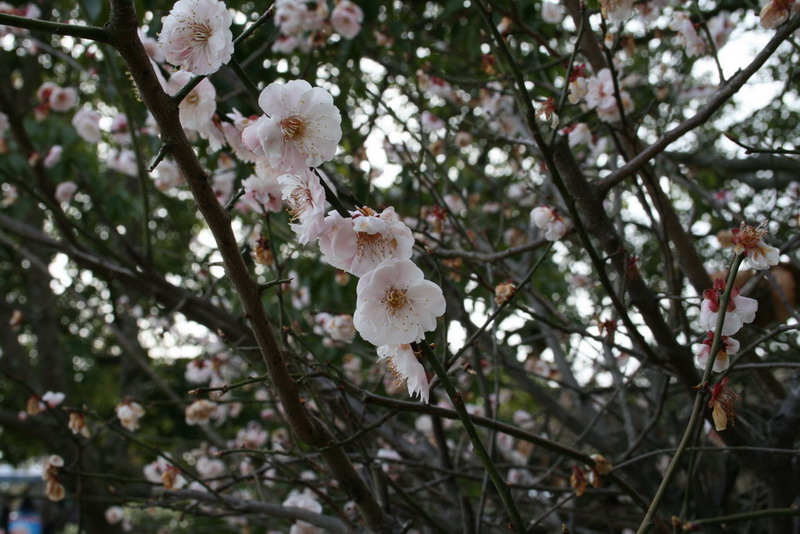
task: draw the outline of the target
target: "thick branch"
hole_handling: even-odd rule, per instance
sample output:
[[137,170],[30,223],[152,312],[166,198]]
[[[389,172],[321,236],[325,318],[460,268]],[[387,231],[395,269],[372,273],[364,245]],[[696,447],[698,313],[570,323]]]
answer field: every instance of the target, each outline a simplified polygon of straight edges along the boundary
[[0,13],[0,24],[32,30],[36,30],[58,35],[75,37],[105,43],[109,43],[109,36],[106,30],[99,27],[74,25],[24,17]]
[[[214,237],[223,259],[226,273],[238,295],[289,423],[300,440],[320,449],[334,440],[327,430],[308,414],[299,395],[299,386],[292,380],[282,352],[262,304],[258,285],[252,278],[242,257],[230,223],[230,216],[219,203],[211,187],[207,174],[201,165],[180,124],[177,104],[162,89],[146,53],[137,35],[137,19],[133,3],[126,0],[111,0],[111,15],[106,26],[111,37],[111,41],[124,60],[139,90],[143,101],[154,117],[160,129],[163,141],[171,144],[173,157],[191,190],[199,209]],[[322,451],[333,477],[357,504],[371,530],[378,532],[392,532],[392,522],[383,512],[371,492],[341,449],[331,448]]]

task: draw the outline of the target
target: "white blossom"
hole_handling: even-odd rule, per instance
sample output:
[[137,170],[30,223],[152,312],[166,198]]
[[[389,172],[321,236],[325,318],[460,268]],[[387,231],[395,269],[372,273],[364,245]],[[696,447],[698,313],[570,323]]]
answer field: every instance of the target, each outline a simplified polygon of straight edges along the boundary
[[531,210],[531,221],[540,229],[545,231],[545,239],[552,241],[559,241],[567,231],[567,227],[560,215],[552,208],[545,206],[541,206]]
[[178,0],[163,21],[163,27],[159,37],[159,42],[165,58],[168,62],[194,74],[207,75],[215,72],[230,60],[233,52],[233,39],[230,29],[232,18],[223,2],[215,0]]
[[333,158],[338,143],[341,138],[341,114],[333,103],[333,98],[325,89],[314,87],[304,80],[294,80],[284,84],[272,83],[263,90],[259,98],[259,104],[265,114],[243,131],[242,138],[245,145],[257,156],[266,157],[272,166],[287,172],[299,171],[307,167],[315,167]]
[[346,39],[353,39],[361,30],[361,26],[364,16],[362,9],[357,5],[349,0],[341,0],[334,8],[331,14],[331,23],[334,30]]
[[139,421],[145,414],[145,412],[141,405],[134,401],[127,400],[117,405],[115,411],[121,425],[128,430],[133,432],[139,429]]
[[85,141],[93,144],[99,142],[101,138],[101,132],[99,124],[101,117],[100,113],[93,110],[85,109],[79,109],[72,118],[72,124],[79,136]]
[[291,220],[290,226],[297,235],[299,243],[304,245],[318,238],[325,229],[325,192],[317,175],[313,172],[307,170],[298,174],[285,174],[278,177],[278,181],[282,187],[282,198],[286,201]]
[[106,522],[112,525],[120,523],[124,517],[124,513],[122,508],[118,506],[111,506],[105,510],[104,517],[105,515]]
[[436,329],[436,318],[445,312],[445,302],[441,288],[434,283],[424,279],[423,272],[409,259],[390,259],[363,275],[357,286],[357,304],[353,320],[356,329],[364,339],[377,346],[384,345],[397,345],[410,343],[423,339],[425,331],[430,331]]
[[[721,345],[714,362],[713,369],[714,372],[722,372],[729,368],[729,355],[736,353],[740,347],[740,343],[736,339],[723,335],[721,338]],[[693,347],[698,368],[705,369],[709,358],[714,336],[714,331],[709,331],[706,338],[702,343],[696,344]]]
[[[585,96],[585,102],[590,109],[595,109],[600,119],[605,122],[615,122],[620,120],[621,116],[618,105],[614,87],[613,76],[609,68],[604,68],[598,72],[597,76],[590,78],[588,82],[587,94]],[[629,94],[620,88],[620,99],[626,113],[630,113],[633,108],[633,104]]]
[[59,183],[55,191],[55,196],[56,200],[60,203],[67,203],[71,201],[74,195],[78,188],[78,186],[75,182],[71,181]]
[[[734,287],[731,292],[722,328],[721,335],[730,336],[739,331],[744,324],[753,322],[758,308],[758,302],[754,299],[739,295],[739,289]],[[720,308],[720,299],[725,290],[725,282],[717,278],[714,282],[714,288],[703,291],[704,300],[702,301],[699,321],[701,329],[715,332]]]
[[410,398],[419,395],[420,400],[429,403],[429,383],[423,365],[419,362],[409,344],[402,344],[400,345],[385,345],[377,347],[377,351],[379,358],[379,362],[385,360],[387,366],[390,371],[399,382],[405,382]]

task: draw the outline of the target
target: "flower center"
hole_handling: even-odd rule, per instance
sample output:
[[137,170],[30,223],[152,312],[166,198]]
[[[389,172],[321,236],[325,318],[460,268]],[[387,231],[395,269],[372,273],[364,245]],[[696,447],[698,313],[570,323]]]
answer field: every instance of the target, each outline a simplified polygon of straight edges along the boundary
[[313,203],[311,192],[308,188],[300,187],[296,187],[291,193],[288,203],[289,205],[289,213],[293,221],[299,218]]
[[194,106],[198,104],[199,102],[199,97],[196,91],[191,91],[185,98],[186,101],[189,105]]
[[193,48],[199,48],[205,46],[213,33],[211,27],[205,22],[194,22],[190,24],[190,40]]
[[387,240],[383,234],[379,232],[374,233],[360,232],[356,232],[357,256],[366,258],[382,260],[390,256],[392,248],[396,247],[396,242]]
[[284,136],[284,141],[297,142],[303,139],[307,125],[305,119],[299,115],[292,115],[281,120],[280,123],[281,130]]
[[392,286],[386,293],[385,297],[382,300],[390,314],[396,314],[410,303],[407,295],[408,289],[400,289]]

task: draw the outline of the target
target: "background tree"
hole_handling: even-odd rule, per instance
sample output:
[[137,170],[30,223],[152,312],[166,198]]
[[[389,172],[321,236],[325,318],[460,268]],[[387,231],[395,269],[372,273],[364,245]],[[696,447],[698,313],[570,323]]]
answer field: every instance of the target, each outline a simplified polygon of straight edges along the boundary
[[[51,526],[93,532],[166,528],[177,531],[484,532],[612,532],[680,529],[715,532],[739,522],[752,532],[791,533],[797,517],[797,448],[800,389],[797,328],[798,244],[796,30],[800,24],[791,2],[725,3],[468,1],[366,3],[280,0],[274,5],[208,1],[43,2],[1,7],[0,102],[2,209],[0,216],[1,455],[3,462],[43,464],[42,494],[64,504],[52,509]],[[393,292],[353,319],[378,268],[423,272],[436,329],[399,347],[375,349],[380,303],[391,317],[420,317],[421,305]],[[328,224],[312,229],[304,197],[286,184],[326,193]],[[314,86],[302,114],[279,106]],[[352,224],[359,227],[348,262],[339,255]],[[413,245],[413,263],[384,255]],[[334,107],[340,112],[341,138],[333,137]],[[318,133],[318,154],[303,143]],[[265,107],[265,89],[281,96]],[[285,146],[302,154],[287,161]],[[325,128],[309,121],[317,111]]]

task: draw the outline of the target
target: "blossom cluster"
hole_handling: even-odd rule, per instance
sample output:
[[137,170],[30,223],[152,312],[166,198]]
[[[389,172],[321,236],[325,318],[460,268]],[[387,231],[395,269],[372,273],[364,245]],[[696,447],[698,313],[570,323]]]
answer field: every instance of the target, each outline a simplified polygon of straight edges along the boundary
[[[754,321],[758,306],[758,300],[741,296],[738,286],[731,289],[720,332],[721,341],[719,350],[714,359],[713,370],[720,373],[729,367],[729,355],[739,350],[739,342],[729,337],[735,334],[745,325]],[[762,229],[743,224],[740,228],[733,229],[731,241],[737,254],[743,254],[748,266],[756,270],[763,270],[778,264],[779,259],[779,250],[766,244],[762,237],[767,233]],[[695,354],[698,366],[705,368],[709,359],[721,307],[720,300],[726,289],[726,282],[721,279],[715,279],[713,288],[704,291],[699,320],[701,328],[707,331],[706,339],[701,343],[695,345]]]
[[427,400],[427,380],[421,385],[420,372],[424,378],[424,369],[413,354],[409,344],[422,340],[425,332],[435,329],[437,317],[444,313],[445,303],[440,287],[424,278],[422,271],[410,260],[415,240],[410,230],[390,206],[379,212],[365,206],[345,214],[340,210],[325,211],[326,195],[323,175],[314,168],[333,158],[341,135],[341,116],[329,93],[302,80],[295,80],[284,84],[272,83],[263,90],[258,100],[264,115],[248,122],[241,132],[242,143],[262,167],[271,169],[271,177],[245,181],[245,196],[267,210],[276,179],[291,216],[291,227],[301,245],[316,240],[325,261],[334,267],[360,278],[357,288],[357,305],[353,316],[318,316],[318,325],[332,341],[348,343],[353,339],[353,328],[366,340],[379,347],[379,355],[390,362],[389,366],[400,379],[407,379],[409,389]]
[[355,38],[360,32],[364,16],[363,12],[359,6],[350,0],[340,0],[330,12],[327,0],[317,0],[313,2],[304,2],[300,0],[278,0],[276,3],[275,20],[281,34],[273,45],[272,50],[278,53],[289,54],[298,49],[307,53],[312,47],[322,45],[325,41],[325,36],[333,30],[347,40]]

